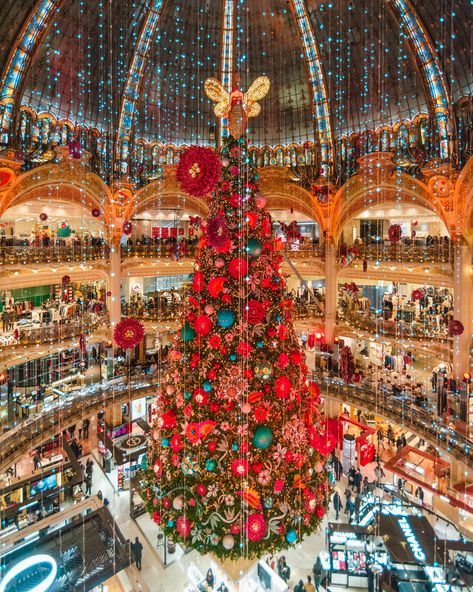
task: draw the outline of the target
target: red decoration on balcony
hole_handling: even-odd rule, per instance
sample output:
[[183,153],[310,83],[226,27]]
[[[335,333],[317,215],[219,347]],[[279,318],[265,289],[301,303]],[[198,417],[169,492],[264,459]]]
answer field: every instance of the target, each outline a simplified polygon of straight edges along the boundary
[[351,382],[355,371],[355,364],[352,352],[349,346],[344,346],[341,351],[339,361],[340,370],[340,374],[343,379],[347,384]]
[[93,208],[91,212],[92,216],[96,218],[100,216],[100,210],[97,208]]
[[44,212],[40,213],[39,217],[41,221],[46,221],[48,219],[48,215]]
[[183,191],[195,197],[204,197],[210,194],[216,189],[221,177],[221,161],[213,149],[206,147],[192,146],[181,155],[179,164],[176,173],[176,177]]
[[127,236],[130,235],[133,229],[133,225],[129,221],[125,221],[123,224],[122,228],[123,234]]
[[389,227],[388,232],[388,237],[391,242],[392,243],[396,243],[400,241],[402,234],[402,230],[400,225],[398,224],[393,224]]
[[142,323],[136,319],[128,318],[124,318],[115,326],[114,333],[114,338],[117,345],[123,349],[131,349],[143,340],[145,333],[144,327]]
[[62,284],[64,285],[68,285],[71,281],[71,279],[69,275],[64,275],[62,278]]
[[424,296],[424,294],[423,290],[419,288],[420,289],[415,289],[412,293],[412,300],[417,301],[417,300],[421,300]]
[[451,320],[448,325],[449,333],[450,336],[460,336],[464,331],[464,326],[462,322],[457,320]]

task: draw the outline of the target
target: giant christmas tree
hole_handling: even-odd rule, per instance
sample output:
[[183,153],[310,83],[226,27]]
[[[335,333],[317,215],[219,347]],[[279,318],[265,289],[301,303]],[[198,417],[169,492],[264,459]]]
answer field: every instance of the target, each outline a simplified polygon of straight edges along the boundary
[[285,282],[280,269],[282,243],[273,237],[271,219],[257,185],[258,176],[249,163],[246,137],[224,139],[220,156],[206,148],[191,148],[181,159],[180,179],[184,188],[197,194],[216,188],[209,200],[209,218],[204,226],[197,260],[182,315],[182,325],[169,356],[167,372],[159,388],[143,496],[149,512],[169,538],[184,545],[228,559],[259,557],[288,547],[316,530],[325,511],[329,491],[322,456],[316,449],[319,439],[318,388],[307,380],[307,367],[291,321],[292,300],[286,298]]

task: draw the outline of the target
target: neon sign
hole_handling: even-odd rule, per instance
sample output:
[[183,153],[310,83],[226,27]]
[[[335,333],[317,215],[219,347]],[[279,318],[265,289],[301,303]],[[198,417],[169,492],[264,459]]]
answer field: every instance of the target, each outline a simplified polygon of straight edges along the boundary
[[398,523],[408,543],[415,558],[416,559],[421,562],[426,562],[426,556],[411,527],[409,523],[405,517],[404,517],[400,519],[399,518]]
[[26,592],[46,592],[55,580],[57,573],[57,564],[54,558],[49,555],[43,554],[37,554],[21,561],[8,570],[0,583],[0,592],[6,592],[8,585],[13,581],[22,573],[32,568],[41,564],[46,564],[50,567],[50,571],[44,580],[32,588],[31,588]]

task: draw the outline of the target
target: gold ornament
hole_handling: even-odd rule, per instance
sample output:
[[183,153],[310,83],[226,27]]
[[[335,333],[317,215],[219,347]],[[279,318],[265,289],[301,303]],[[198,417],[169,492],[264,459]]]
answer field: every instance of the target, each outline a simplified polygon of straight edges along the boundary
[[270,86],[270,81],[268,77],[264,76],[260,76],[253,82],[245,94],[240,90],[238,78],[236,76],[233,86],[233,91],[229,93],[225,90],[220,81],[215,78],[210,78],[205,81],[204,85],[207,96],[216,103],[214,110],[216,116],[220,118],[228,118],[228,125],[230,134],[237,140],[245,133],[248,118],[257,116],[261,112],[261,107],[257,101],[263,99],[268,93]]

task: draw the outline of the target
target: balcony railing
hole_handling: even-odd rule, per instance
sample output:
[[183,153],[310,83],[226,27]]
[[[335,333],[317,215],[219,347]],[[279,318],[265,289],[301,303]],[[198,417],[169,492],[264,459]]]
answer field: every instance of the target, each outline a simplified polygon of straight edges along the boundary
[[433,444],[443,448],[467,464],[473,467],[473,441],[465,433],[464,426],[457,424],[453,421],[447,423],[435,415],[433,410],[419,407],[409,400],[401,400],[392,394],[383,392],[378,389],[343,383],[345,381],[333,375],[318,373],[311,375],[319,384],[323,395],[365,410],[369,413],[381,415],[428,440]]
[[380,316],[372,314],[368,315],[360,311],[359,312],[343,310],[340,316],[341,320],[345,320],[349,325],[376,335],[390,335],[400,337],[410,337],[422,339],[429,338],[433,338],[445,340],[450,339],[447,327],[443,325],[438,326],[436,322],[435,316],[424,323],[413,322],[409,322],[401,320],[385,320]]
[[[145,396],[152,396],[155,392],[155,385],[159,377],[152,375],[141,375],[132,378],[129,383],[126,379],[118,379],[85,387],[69,396],[60,397],[55,405],[47,411],[20,423],[0,437],[0,472],[18,460],[33,448],[81,419],[104,409],[108,402],[118,403]],[[317,372],[310,376],[321,385],[322,396],[355,406],[368,412],[380,415],[423,437],[433,444],[449,452],[463,462],[473,467],[473,441],[466,435],[460,426],[444,422],[427,409],[422,409],[375,389],[345,384],[340,378]]]
[[0,265],[5,265],[51,263],[65,263],[78,261],[103,259],[107,257],[109,253],[109,248],[107,245],[99,246],[80,245],[74,246],[57,246],[41,247],[27,245],[23,246],[0,246]]
[[30,346],[47,343],[62,341],[76,337],[82,334],[89,335],[102,325],[108,322],[108,315],[105,313],[100,314],[90,313],[86,313],[83,317],[74,319],[70,321],[55,323],[35,328],[19,328],[16,336],[15,331],[11,331],[4,333],[0,333],[0,348],[18,346]]
[[178,247],[174,244],[151,244],[130,244],[121,248],[121,255],[125,258],[133,257],[146,258],[161,258],[177,260],[188,258],[195,259],[197,250],[195,244],[189,245],[182,245]]
[[[183,311],[183,307],[181,303],[170,303],[165,305],[161,305],[155,308],[151,308],[147,306],[140,307],[127,304],[122,304],[122,315],[135,318],[146,321],[154,321],[158,322],[175,321],[179,319],[179,315]],[[320,309],[316,304],[299,304],[295,303],[292,312],[293,319],[311,318],[323,315]]]
[[356,245],[348,249],[357,249],[359,259],[366,259],[372,261],[388,261],[404,263],[453,263],[453,247],[451,241],[436,245],[410,244],[394,244],[383,242],[379,242],[381,243]]

